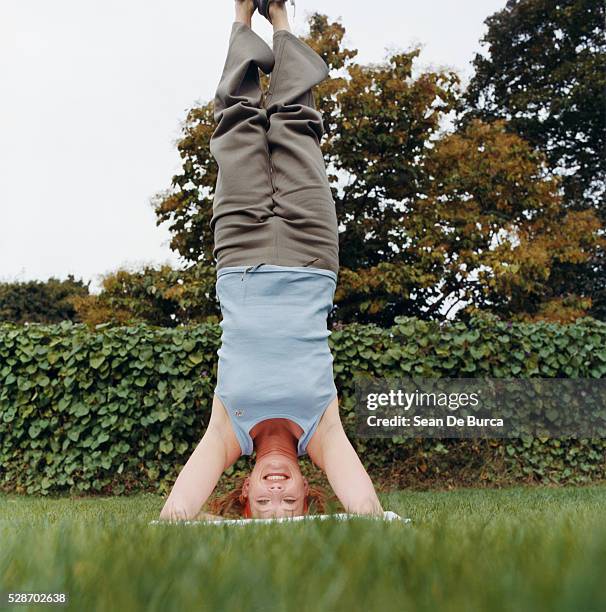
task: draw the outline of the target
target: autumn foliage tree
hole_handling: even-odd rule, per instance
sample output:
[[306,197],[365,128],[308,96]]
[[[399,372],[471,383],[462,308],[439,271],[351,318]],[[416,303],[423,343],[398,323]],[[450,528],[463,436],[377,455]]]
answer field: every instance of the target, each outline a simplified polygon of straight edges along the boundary
[[[508,0],[504,8],[486,19],[487,30],[482,40],[484,50],[473,59],[474,74],[460,103],[459,127],[472,119],[488,121],[505,118],[507,130],[519,135],[547,156],[547,172],[561,177],[562,206],[570,210],[595,209],[601,220],[602,232],[606,231],[606,5],[598,0]],[[551,269],[549,291],[564,301],[574,301],[574,294],[591,298],[590,314],[606,319],[606,251],[598,247],[589,259],[557,262]]]
[[[413,78],[413,65],[420,52],[419,48],[393,54],[381,64],[367,66],[355,63],[356,51],[343,47],[344,28],[339,22],[329,22],[326,16],[313,14],[305,40],[325,59],[333,74],[315,89],[316,102],[324,117],[326,134],[322,144],[340,225],[340,278],[336,298],[335,320],[389,324],[397,314],[442,319],[449,311],[463,317],[478,309],[513,318],[570,320],[585,313],[591,302],[583,295],[567,295],[564,301],[549,282],[552,269],[563,262],[575,265],[586,261],[604,244],[598,233],[600,223],[593,210],[568,211],[562,206],[558,178],[546,172],[547,158],[507,126],[507,121],[472,119],[455,131],[444,129],[444,123],[459,108],[462,95],[458,74],[450,71],[423,72]],[[214,126],[211,103],[191,110],[183,126],[183,136],[178,145],[183,165],[168,191],[159,195],[154,203],[158,223],[168,223],[172,234],[171,246],[191,265],[202,265],[212,283],[212,237],[209,226],[217,168],[208,148]]]
[[78,296],[73,301],[79,320],[92,327],[106,323],[117,325],[129,325],[144,322],[151,325],[166,327],[174,327],[184,324],[193,324],[208,321],[218,321],[218,305],[216,300],[213,274],[214,270],[201,264],[191,266],[184,270],[175,270],[170,265],[146,266],[140,270],[133,271],[125,269],[120,269],[103,276],[101,293]]

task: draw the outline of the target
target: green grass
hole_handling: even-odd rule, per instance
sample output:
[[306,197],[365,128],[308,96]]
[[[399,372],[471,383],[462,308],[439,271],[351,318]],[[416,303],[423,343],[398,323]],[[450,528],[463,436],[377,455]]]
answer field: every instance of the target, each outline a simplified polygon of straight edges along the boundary
[[583,488],[519,488],[504,490],[459,490],[451,492],[401,492],[382,495],[384,507],[413,518],[413,525],[387,523],[358,519],[344,523],[333,521],[286,525],[279,524],[250,527],[147,525],[159,513],[163,499],[150,495],[117,498],[57,499],[0,496],[0,590],[69,592],[70,609],[86,611],[251,610],[308,611],[340,610],[405,611],[567,611],[582,612],[606,610],[606,485]]

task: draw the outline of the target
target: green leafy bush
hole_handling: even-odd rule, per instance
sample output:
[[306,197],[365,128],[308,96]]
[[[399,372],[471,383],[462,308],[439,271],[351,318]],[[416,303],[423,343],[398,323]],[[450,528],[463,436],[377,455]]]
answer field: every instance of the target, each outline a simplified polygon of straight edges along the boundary
[[[165,490],[201,437],[209,417],[216,373],[216,352],[220,344],[220,327],[214,323],[169,329],[146,326],[116,327],[100,326],[92,332],[83,324],[64,323],[53,325],[0,324],[0,489],[8,491],[32,493],[85,492],[119,493],[137,490]],[[369,470],[396,476],[400,484],[409,485],[519,481],[564,483],[594,481],[606,478],[606,440],[434,440],[366,439],[354,436],[353,377],[360,370],[377,377],[418,376],[431,377],[552,377],[603,378],[606,374],[606,323],[586,318],[568,326],[552,323],[507,323],[485,315],[467,323],[441,323],[401,317],[390,329],[352,323],[334,330],[330,339],[345,428]],[[242,458],[235,469],[245,467],[247,459]]]

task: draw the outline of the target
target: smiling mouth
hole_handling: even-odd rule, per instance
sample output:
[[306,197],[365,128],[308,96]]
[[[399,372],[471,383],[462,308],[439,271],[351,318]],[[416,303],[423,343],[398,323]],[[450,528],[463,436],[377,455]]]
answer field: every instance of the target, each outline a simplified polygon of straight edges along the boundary
[[288,479],[287,475],[283,473],[269,473],[263,477],[264,480],[275,481],[279,481]]

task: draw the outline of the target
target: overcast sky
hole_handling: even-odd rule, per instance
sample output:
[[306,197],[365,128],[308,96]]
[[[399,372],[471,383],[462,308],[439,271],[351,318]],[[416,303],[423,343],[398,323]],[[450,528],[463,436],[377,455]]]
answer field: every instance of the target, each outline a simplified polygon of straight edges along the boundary
[[[150,198],[167,187],[180,164],[175,145],[188,108],[211,99],[222,68],[232,21],[233,3],[227,0],[2,0],[0,11],[0,281],[63,278],[70,273],[91,283],[91,290],[98,291],[100,275],[124,266],[132,269],[143,264],[180,263],[168,246],[168,230],[156,226]],[[485,18],[504,7],[506,0],[431,0],[386,0],[371,2],[297,0],[294,33],[304,32],[306,15],[319,9],[333,19],[340,18],[347,31],[346,44],[359,49],[359,62],[382,61],[389,50],[406,49],[419,42],[423,48],[416,71],[425,67],[447,67],[457,70],[466,81],[471,73],[470,61],[479,49]],[[256,15],[252,25],[266,40],[271,41],[271,25]]]

